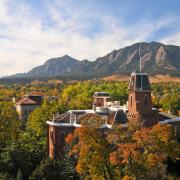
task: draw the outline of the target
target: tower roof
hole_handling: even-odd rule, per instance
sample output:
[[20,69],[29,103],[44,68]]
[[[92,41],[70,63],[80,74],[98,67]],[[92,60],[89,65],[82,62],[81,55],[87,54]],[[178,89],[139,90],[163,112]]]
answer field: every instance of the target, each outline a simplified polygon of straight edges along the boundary
[[150,91],[151,90],[148,76],[146,73],[133,73],[132,72],[131,77],[129,84],[128,90],[131,91],[142,91],[146,90]]

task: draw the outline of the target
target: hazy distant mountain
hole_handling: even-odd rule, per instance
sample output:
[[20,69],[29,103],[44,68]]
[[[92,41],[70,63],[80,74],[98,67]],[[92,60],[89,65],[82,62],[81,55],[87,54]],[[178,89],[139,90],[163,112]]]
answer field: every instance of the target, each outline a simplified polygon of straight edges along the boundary
[[[67,55],[58,58],[54,58],[50,59],[40,66],[34,68],[26,73],[14,75],[11,77],[21,77],[25,78],[26,77],[30,78],[37,77],[52,77],[56,76],[77,77],[86,77],[93,78],[111,75],[114,74],[128,74],[134,71],[139,71],[139,47],[140,43],[137,43],[130,46],[117,50],[115,50],[103,57],[98,58],[94,61],[90,61],[86,60],[83,61],[79,61]],[[168,74],[178,76],[180,76],[180,47],[171,45],[165,45],[161,43],[156,42],[146,43],[141,43],[142,65],[142,71],[148,73],[152,75],[159,74]]]

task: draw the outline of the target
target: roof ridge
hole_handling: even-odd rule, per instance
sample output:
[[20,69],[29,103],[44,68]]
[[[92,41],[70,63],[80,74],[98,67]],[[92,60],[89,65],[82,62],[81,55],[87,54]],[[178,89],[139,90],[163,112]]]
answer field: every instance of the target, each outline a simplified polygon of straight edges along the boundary
[[16,104],[24,104],[28,102],[29,101],[28,105],[29,104],[33,104],[31,103],[36,104],[37,104],[39,103],[34,100],[28,97],[24,97],[22,98],[18,101],[17,102]]

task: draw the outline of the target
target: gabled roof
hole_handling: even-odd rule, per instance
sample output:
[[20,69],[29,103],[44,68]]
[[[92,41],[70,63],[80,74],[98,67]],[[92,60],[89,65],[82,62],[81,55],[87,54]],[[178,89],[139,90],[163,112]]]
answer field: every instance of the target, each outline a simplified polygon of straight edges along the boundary
[[27,97],[23,97],[23,98],[19,100],[16,104],[19,105],[38,105],[40,104],[35,101]]
[[19,105],[41,105],[43,100],[43,97],[40,93],[32,92],[33,93],[25,94],[19,101],[18,100],[16,104]]

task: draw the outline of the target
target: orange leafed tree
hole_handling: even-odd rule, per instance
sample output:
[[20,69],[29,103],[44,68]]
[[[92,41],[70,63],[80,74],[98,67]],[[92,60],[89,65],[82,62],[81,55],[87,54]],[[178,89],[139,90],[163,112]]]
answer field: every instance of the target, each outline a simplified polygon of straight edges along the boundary
[[[76,129],[73,134],[68,135],[66,139],[67,144],[68,143],[72,143],[73,145],[69,154],[70,155],[74,155],[78,157],[76,169],[78,173],[82,176],[91,178],[92,179],[112,179],[115,177],[119,177],[119,170],[117,170],[111,165],[109,156],[112,148],[106,138],[106,134],[103,130],[98,127],[94,126],[93,127],[83,126],[83,127]],[[71,140],[75,140],[76,142],[74,145]]]
[[[110,159],[112,164],[117,166],[120,165],[124,165],[124,170],[125,174],[129,177],[134,177],[137,179],[160,179],[166,176],[166,163],[168,156],[175,160],[180,154],[180,144],[174,140],[173,134],[173,130],[171,126],[167,125],[159,126],[161,125],[155,125],[152,129],[142,128],[134,132],[133,134],[129,133],[128,134],[133,136],[129,136],[129,140],[126,138],[126,142],[122,141],[122,136],[124,137],[127,135],[123,135],[124,131],[120,135],[119,142],[116,141],[116,150],[110,154]],[[118,131],[112,132],[114,136],[120,132]],[[126,134],[129,130],[127,128]],[[108,135],[112,137],[112,134]]]
[[69,155],[77,157],[77,162],[76,169],[79,174],[84,177],[92,179],[158,179],[165,178],[167,173],[166,170],[166,165],[167,157],[171,157],[175,160],[180,154],[180,147],[178,142],[173,139],[173,133],[171,126],[163,125],[164,126],[157,125],[150,129],[144,128],[133,124],[129,124],[128,128],[123,128],[119,126],[115,127],[112,130],[102,129],[98,126],[92,125],[94,126],[84,125],[80,128],[76,129],[73,134],[69,134],[66,139],[66,141],[70,147]]

